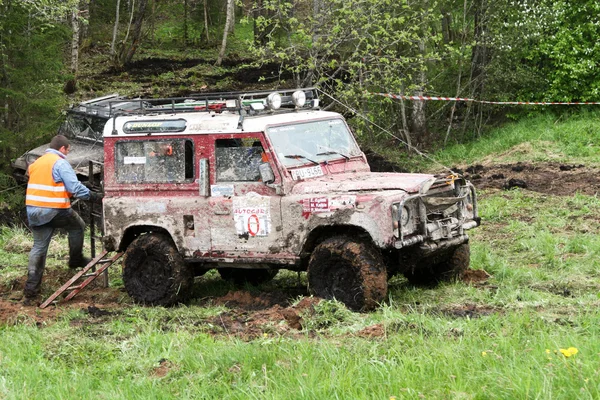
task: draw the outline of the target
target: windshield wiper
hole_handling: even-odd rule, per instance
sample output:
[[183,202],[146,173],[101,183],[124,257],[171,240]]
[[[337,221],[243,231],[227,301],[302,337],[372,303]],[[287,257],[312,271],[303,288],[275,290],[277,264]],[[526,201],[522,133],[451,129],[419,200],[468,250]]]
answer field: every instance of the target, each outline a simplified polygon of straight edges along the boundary
[[337,154],[340,155],[346,159],[347,160],[351,159],[350,158],[350,157],[337,151],[333,150],[330,150],[323,152],[315,154],[318,156],[325,155]]
[[307,157],[302,155],[296,154],[289,154],[291,155],[286,155],[283,157],[293,159],[302,158],[307,160],[315,164],[315,165],[319,165],[319,162],[318,162]]

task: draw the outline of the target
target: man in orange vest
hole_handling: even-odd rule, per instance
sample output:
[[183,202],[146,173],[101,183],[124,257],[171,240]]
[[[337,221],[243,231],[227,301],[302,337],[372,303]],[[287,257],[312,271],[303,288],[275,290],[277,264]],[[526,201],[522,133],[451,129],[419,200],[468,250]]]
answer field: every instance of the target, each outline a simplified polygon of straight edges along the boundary
[[68,232],[69,252],[69,268],[82,268],[90,262],[90,258],[84,257],[82,252],[83,246],[85,224],[81,217],[71,208],[70,197],[86,200],[97,201],[101,200],[102,195],[91,191],[78,180],[74,170],[65,158],[69,152],[70,146],[68,139],[62,135],[57,135],[52,140],[46,153],[29,166],[28,171],[29,178],[26,194],[26,206],[29,225],[33,233],[34,243],[29,255],[28,276],[24,289],[25,305],[37,305],[36,299],[39,295],[42,278],[45,266],[46,256],[52,235],[57,228],[63,228]]

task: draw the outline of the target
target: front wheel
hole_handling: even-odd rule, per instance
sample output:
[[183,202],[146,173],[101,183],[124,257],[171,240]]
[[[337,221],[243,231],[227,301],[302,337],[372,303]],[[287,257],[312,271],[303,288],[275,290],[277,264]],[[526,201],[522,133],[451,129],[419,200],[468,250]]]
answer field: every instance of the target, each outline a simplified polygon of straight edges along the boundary
[[345,236],[335,236],[320,243],[314,250],[310,258],[308,268],[308,275],[309,289],[312,294],[325,299],[337,299],[354,311],[366,311],[374,308],[383,301],[387,294],[387,275],[386,268],[380,253],[372,244]]
[[166,306],[185,301],[190,294],[193,284],[193,275],[191,269],[184,263],[183,259],[172,242],[166,235],[152,233],[138,237],[129,247],[125,253],[123,263],[123,279],[125,288],[128,294],[137,302],[150,305],[159,305]]

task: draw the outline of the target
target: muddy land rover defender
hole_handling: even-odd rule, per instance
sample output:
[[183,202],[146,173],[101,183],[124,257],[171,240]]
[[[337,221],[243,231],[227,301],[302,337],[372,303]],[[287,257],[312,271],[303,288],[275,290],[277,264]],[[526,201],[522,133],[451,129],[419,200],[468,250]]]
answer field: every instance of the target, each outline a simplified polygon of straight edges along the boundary
[[457,176],[435,176],[423,174],[373,173],[342,115],[320,110],[315,90],[305,89],[272,93],[230,93],[193,99],[115,116],[105,125],[104,216],[106,249],[124,251],[123,276],[125,289],[133,299],[144,304],[167,305],[185,300],[190,294],[194,278],[215,267],[223,279],[235,282],[257,284],[272,279],[280,269],[306,271],[311,294],[328,299],[335,298],[355,310],[369,310],[386,298],[388,277],[400,272],[412,282],[430,282],[457,277],[469,266],[469,240],[466,231],[479,225],[475,192],[470,183]]

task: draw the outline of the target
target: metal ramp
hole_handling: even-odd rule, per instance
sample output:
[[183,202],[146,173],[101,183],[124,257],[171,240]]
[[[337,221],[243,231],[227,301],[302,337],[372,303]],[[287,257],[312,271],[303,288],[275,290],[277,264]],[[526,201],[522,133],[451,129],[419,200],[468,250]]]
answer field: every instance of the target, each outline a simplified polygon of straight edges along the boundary
[[[78,272],[38,307],[42,309],[46,307],[50,304],[55,301],[55,299],[63,293],[68,291],[69,293],[64,300],[67,301],[71,299],[90,283],[104,272],[123,255],[123,252],[118,252],[111,257],[107,257],[108,251],[104,250],[101,254],[88,263],[82,270]],[[98,265],[102,265],[98,268],[94,268]]]

